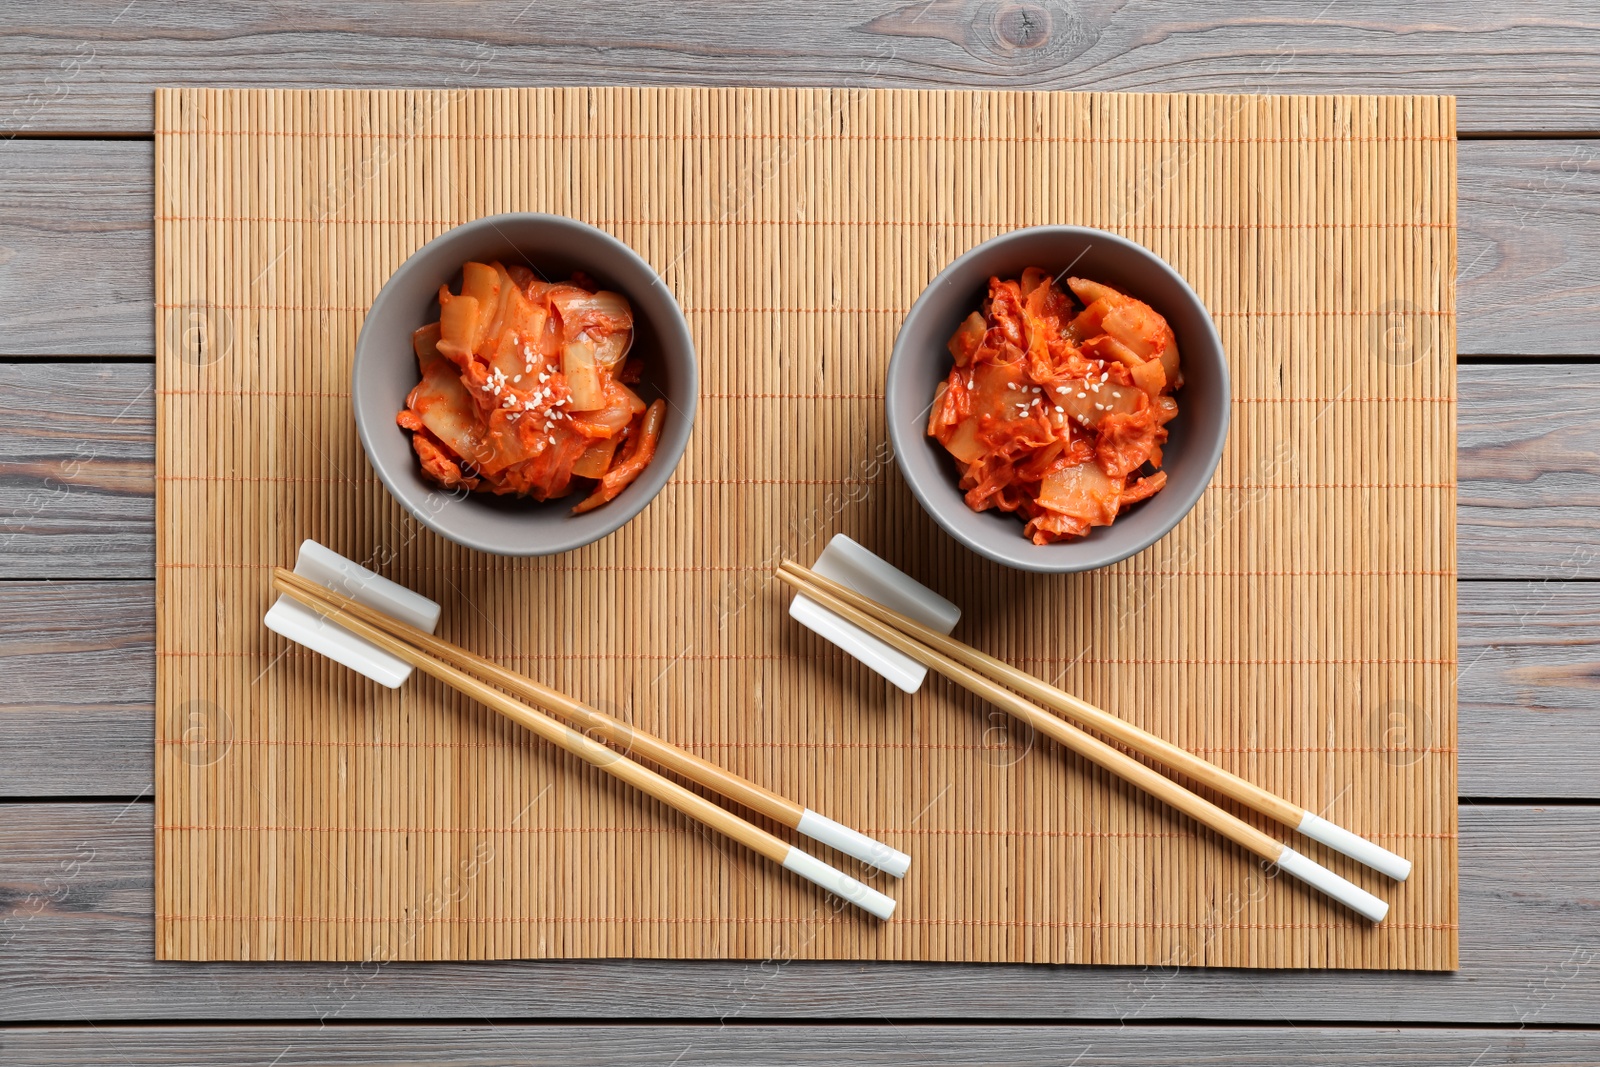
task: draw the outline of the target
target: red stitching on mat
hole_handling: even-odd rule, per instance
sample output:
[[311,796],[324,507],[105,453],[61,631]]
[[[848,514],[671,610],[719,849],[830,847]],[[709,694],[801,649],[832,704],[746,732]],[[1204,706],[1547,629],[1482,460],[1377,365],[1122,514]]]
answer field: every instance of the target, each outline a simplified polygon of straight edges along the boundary
[[[156,391],[157,396],[215,396],[349,399],[349,392],[327,392],[272,390],[173,389]],[[1234,397],[1233,403],[1354,403],[1423,402],[1456,403],[1455,397]],[[715,400],[748,400],[771,399],[809,400],[883,400],[884,394],[848,393],[827,394],[720,393],[702,395],[700,399]]]
[[[1097,137],[940,134],[823,134],[816,132],[724,132],[707,131],[654,134],[619,130],[613,131],[426,132],[330,131],[195,128],[197,129],[155,129],[156,136],[187,136],[281,138],[325,140],[634,141],[678,143],[686,141],[772,141],[894,143],[959,143],[1099,145],[1280,144],[1457,143],[1455,135],[1283,136]],[[848,117],[843,109],[833,112],[834,117]]]
[[[1458,488],[1455,482],[1429,483],[1309,483],[1303,484],[1211,483],[1213,489],[1275,491],[1296,490],[1370,490],[1451,489]],[[336,476],[245,475],[234,473],[219,473],[207,475],[156,475],[158,482],[243,482],[247,483],[282,482],[325,484],[368,484],[376,481],[375,476],[360,477]],[[794,485],[880,485],[884,479],[838,478],[825,479],[777,478],[673,478],[666,484],[684,486]]]
[[819,479],[745,478],[738,479],[674,478],[666,484],[673,485],[716,485],[720,486],[749,485],[873,485],[882,483],[883,478],[867,479],[853,478]]
[[[219,473],[211,475],[157,475],[157,482],[238,483],[271,483],[280,482],[330,484],[371,484],[377,481],[375,474],[364,477],[330,476],[250,475]],[[819,479],[744,478],[740,479],[672,478],[666,485],[675,486],[794,485],[799,486],[830,485],[881,485],[882,479],[861,479],[855,478]]]
[[753,399],[842,400],[849,399],[880,400],[884,399],[884,394],[872,393],[702,393],[699,399],[735,400]]
[[[349,399],[349,392],[290,391],[286,390],[167,389],[155,391],[157,396],[200,396],[267,397]],[[1232,397],[1234,403],[1316,403],[1321,404],[1344,403],[1432,402],[1455,403],[1455,397],[1341,397]],[[701,399],[730,400],[784,399],[807,400],[883,400],[884,394],[855,393],[817,394],[795,393],[790,394],[764,393],[741,394],[733,393],[702,394]]]
[[[431,923],[491,925],[495,924],[684,925],[724,924],[753,925],[790,924],[815,924],[812,917],[680,917],[591,916],[573,917],[485,916],[370,917],[350,916],[269,916],[237,914],[181,915],[161,912],[156,919],[167,922],[194,922],[414,924]],[[1048,929],[1067,928],[1104,929],[1348,930],[1372,931],[1371,924],[1326,922],[1312,923],[1101,922],[1064,920],[993,920],[896,917],[897,925],[946,926],[981,928]],[[1409,923],[1389,921],[1380,930],[1457,930],[1458,923]],[[822,921],[831,924],[841,921],[836,918]]]
[[[906,313],[906,307],[867,308],[827,307],[683,307],[684,314],[834,314],[853,315],[886,314],[900,315]],[[156,303],[157,309],[191,309],[292,312],[368,312],[369,306],[335,305],[227,304],[211,302],[191,302],[182,304]],[[1213,317],[1349,317],[1394,316],[1396,312],[1380,309],[1358,310],[1216,310],[1211,312]],[[1419,309],[1406,312],[1408,316],[1452,317],[1453,311]]]
[[[1286,666],[1413,665],[1455,666],[1455,659],[1360,658],[1285,660],[1177,658],[1168,659],[1061,657],[1022,657],[1012,660],[1018,663],[1083,663],[1101,665]],[[621,662],[696,661],[716,662],[733,661],[775,662],[804,661],[814,657],[797,654],[703,654],[567,652],[563,653],[522,653],[502,654],[497,658],[503,662],[617,661]],[[292,645],[284,650],[157,650],[157,657],[180,658],[261,658],[292,654],[321,655]]]
[[[768,572],[774,569],[768,564],[681,566],[640,564],[589,565],[546,563],[537,566],[541,573],[662,572],[670,573],[731,572]],[[268,563],[229,562],[157,562],[156,569],[243,570],[270,571],[276,565]],[[450,572],[485,573],[500,573],[520,569],[513,564],[471,563],[451,567]],[[386,571],[423,571],[436,575],[441,570],[437,566],[420,563],[392,563],[385,566]]]
[[324,484],[369,484],[377,481],[376,477],[319,476],[260,475],[220,474],[212,475],[157,475],[157,482],[240,483],[301,483]]
[[1388,577],[1411,576],[1456,577],[1456,571],[1444,569],[1398,569],[1394,570],[1308,570],[1302,571],[1280,570],[1246,571],[1187,571],[1179,572],[1163,571],[1113,570],[1117,575],[1137,577]]
[[352,395],[348,392],[301,391],[293,390],[277,390],[165,389],[154,391],[159,396],[219,396],[264,397],[319,398],[347,399]]
[[[532,737],[509,739],[503,742],[439,741],[409,741],[282,739],[273,738],[185,740],[181,738],[160,738],[155,744],[179,748],[228,748],[234,745],[264,747],[350,749],[528,751],[554,748],[553,743]],[[720,742],[686,741],[679,746],[694,752],[721,751],[857,751],[861,750],[978,752],[991,750],[988,745],[929,742],[818,742],[782,741]],[[1390,754],[1396,753],[1447,754],[1457,751],[1454,746],[1407,747],[1313,746],[1189,747],[1193,753],[1221,753],[1255,755],[1290,754]]]
[[[313,398],[347,399],[352,395],[348,392],[291,390],[163,389],[154,391],[159,396],[226,396]],[[884,394],[872,393],[705,393],[700,395],[701,400],[746,400],[769,399],[819,400],[884,400]]]
[[302,311],[313,312],[365,312],[371,309],[367,306],[313,305],[240,304],[227,304],[197,301],[182,304],[160,303],[154,304],[157,309],[173,309],[177,308],[203,310],[273,311],[294,312]]
[[[1109,572],[1125,577],[1174,578],[1209,577],[1237,578],[1244,577],[1401,577],[1416,576],[1456,578],[1457,571],[1442,569],[1339,570],[1182,571],[1122,570],[1113,565]],[[640,564],[590,565],[545,563],[537,566],[540,573],[606,573],[610,572],[715,573],[770,573],[775,569],[768,564],[718,565],[662,565]],[[217,562],[183,562],[169,561],[156,563],[156,569],[238,570],[270,571],[274,563]],[[450,568],[451,573],[501,573],[515,569],[514,565],[464,562]],[[420,563],[393,563],[386,566],[385,570],[438,573],[439,567]]]
[[[900,220],[780,219],[719,218],[715,219],[637,219],[591,218],[583,221],[599,227],[687,226],[691,227],[770,226],[838,227],[856,229],[874,227],[901,229],[924,228],[963,228],[1002,231],[1012,228],[1015,223],[993,221],[908,219]],[[1146,222],[1128,224],[1126,230],[1214,231],[1416,229],[1455,229],[1455,222],[1394,220],[1390,221],[1344,221],[1201,223],[1168,223]],[[452,227],[459,225],[466,219],[415,219],[279,216],[156,215],[157,222],[188,222],[234,224],[349,225]]]
[[[904,315],[908,309],[904,307],[876,307],[870,308],[836,307],[792,307],[684,306],[684,314],[760,314],[765,315],[788,314],[893,315]],[[1212,310],[1211,314],[1213,318],[1254,317],[1396,317],[1396,312],[1380,309],[1241,310]],[[1454,311],[1416,309],[1403,313],[1409,316],[1454,317]],[[206,305],[210,307],[227,307],[227,305]],[[329,310],[348,310],[333,307]]]
[[1200,657],[1149,658],[1134,657],[1128,658],[1079,658],[1034,656],[1030,657],[1012,657],[1012,661],[1018,663],[1048,663],[1073,662],[1112,665],[1136,665],[1145,664],[1168,665],[1252,666],[1364,665],[1431,665],[1454,666],[1456,660],[1423,658],[1411,659],[1382,657],[1370,658],[1242,659],[1211,659]]
[[1387,490],[1456,488],[1457,482],[1416,483],[1313,483],[1297,484],[1219,483],[1213,482],[1210,487],[1220,489],[1303,490],[1385,489]]
[[1456,397],[1425,396],[1355,397],[1340,396],[1336,397],[1233,397],[1233,403],[1315,403],[1322,404],[1345,403],[1384,403],[1417,402],[1455,404]]
[[[701,831],[677,826],[599,827],[354,827],[282,825],[221,824],[217,825],[157,825],[156,830],[180,832],[278,832],[406,834],[583,834],[587,833],[701,836]],[[1200,840],[1201,835],[1193,832],[1171,831],[1140,832],[1136,831],[1101,832],[1096,831],[1006,830],[975,828],[904,828],[867,826],[859,830],[870,836],[934,836],[1017,837],[1052,839],[1091,839],[1095,838]],[[1444,832],[1366,832],[1359,835],[1367,838],[1456,839],[1459,834]]]

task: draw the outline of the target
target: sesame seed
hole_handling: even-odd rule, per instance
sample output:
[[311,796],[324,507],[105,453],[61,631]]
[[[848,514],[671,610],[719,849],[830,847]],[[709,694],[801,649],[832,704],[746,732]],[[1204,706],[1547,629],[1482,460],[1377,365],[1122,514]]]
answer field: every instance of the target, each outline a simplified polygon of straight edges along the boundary
[[1064,413],[1064,409],[1061,405],[1056,405],[1054,409],[1057,413]]
[[1106,406],[1100,403],[1095,403],[1093,407],[1097,410],[1104,411]]
[[549,444],[554,445],[556,444],[556,439],[553,435],[548,437]]
[[513,382],[521,382],[523,375],[519,374],[512,379]]
[[1086,399],[1088,395],[1084,392],[1078,392],[1076,395],[1078,399]]
[[1122,395],[1120,391],[1113,390],[1112,395],[1115,398],[1120,399]]
[[1017,387],[1015,383],[1007,383],[1007,388],[1014,391]]

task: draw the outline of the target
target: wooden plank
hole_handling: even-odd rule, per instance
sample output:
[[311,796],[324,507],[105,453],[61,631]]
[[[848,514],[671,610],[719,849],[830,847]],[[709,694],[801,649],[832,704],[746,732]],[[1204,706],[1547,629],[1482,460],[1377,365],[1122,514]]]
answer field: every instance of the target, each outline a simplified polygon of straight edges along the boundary
[[1600,140],[1550,140],[1546,141],[1462,141],[1458,149],[1458,346],[1460,353],[1506,355],[1534,360],[1554,354],[1591,355],[1600,351],[1593,327],[1593,309],[1600,300],[1600,285],[1592,268],[1600,243]]
[[16,140],[0,145],[0,339],[0,351],[9,354],[91,355],[146,354],[153,350],[153,199],[152,144],[132,142],[63,142]]
[[[153,438],[152,371],[146,364],[0,364],[0,542],[0,578],[134,578],[151,576],[153,565]],[[1467,365],[1460,367],[1458,552],[1461,577],[1492,579],[1574,579],[1600,576],[1600,550],[1592,547],[1592,531],[1600,517],[1600,458],[1592,444],[1600,427],[1600,365],[1561,365],[1526,369],[1504,365]]]
[[316,87],[466,87],[633,82],[652,84],[823,85],[1313,93],[1456,93],[1463,130],[1551,132],[1600,129],[1600,28],[1580,0],[1530,0],[1510,14],[1434,0],[1404,5],[1256,0],[1198,9],[1175,2],[1127,5],[1110,2],[947,0],[677,5],[670,14],[641,1],[613,5],[575,31],[568,13],[554,7],[468,3],[432,6],[369,2],[332,9],[308,0],[287,0],[265,9],[234,1],[193,8],[109,0],[81,0],[69,5],[7,5],[0,13],[11,73],[0,90],[0,132],[149,132],[152,122],[150,91],[168,85]]
[[[153,583],[143,582],[0,583],[0,725],[0,797],[137,796],[150,788],[153,759]],[[1459,789],[1465,797],[1600,799],[1600,780],[1594,773],[1593,738],[1600,734],[1600,687],[1593,668],[1595,646],[1600,644],[1600,584],[1558,582],[1466,583],[1460,586]]]
[[1600,992],[1600,864],[1600,808],[1465,807],[1461,814],[1461,972],[1452,975],[1409,972],[1205,971],[1176,962],[1168,968],[1098,968],[789,962],[780,943],[766,960],[729,962],[601,961],[504,962],[493,964],[158,964],[153,958],[151,804],[0,804],[0,1021],[284,1019],[335,1024],[366,1019],[672,1018],[730,1022],[787,1018],[1109,1021],[1257,1020],[1271,1024],[1355,1021],[1376,1025],[1407,1022],[1551,1026],[1592,1023]]
[[[0,281],[0,355],[152,355],[152,159],[147,142],[19,141],[0,143]],[[1459,349],[1466,355],[1506,355],[1531,358],[1598,352],[1590,320],[1597,292],[1590,267],[1600,244],[1600,142],[1576,140],[1547,141],[1464,142],[1459,146],[1460,228]]]
[[1,796],[133,796],[148,791],[153,780],[154,584],[143,580],[134,582],[0,583],[0,728]]
[[1458,371],[1458,568],[1463,577],[1502,579],[1528,577],[1559,580],[1600,577],[1600,549],[1594,537],[1600,503],[1600,365],[1572,365],[1529,367],[1467,365]]
[[146,364],[0,364],[0,560],[0,577],[149,577],[153,572],[154,414],[152,368]]
[[1595,775],[1595,739],[1600,736],[1600,677],[1595,673],[1596,650],[1600,645],[1600,584],[1551,580],[1546,582],[1461,583],[1458,593],[1459,668],[1458,787],[1462,796],[1600,799],[1600,776]]
[[429,1065],[451,1067],[504,1064],[637,1067],[671,1064],[740,1067],[831,1065],[965,1067],[1002,1063],[1023,1067],[1233,1064],[1238,1067],[1337,1062],[1355,1067],[1402,1062],[1417,1067],[1507,1062],[1555,1067],[1600,1059],[1600,1033],[1547,1030],[1422,1029],[1064,1025],[1020,1026],[639,1026],[504,1025],[364,1026],[85,1027],[0,1030],[10,1062],[31,1067],[60,1067],[117,1062],[133,1067],[182,1063],[239,1064]]

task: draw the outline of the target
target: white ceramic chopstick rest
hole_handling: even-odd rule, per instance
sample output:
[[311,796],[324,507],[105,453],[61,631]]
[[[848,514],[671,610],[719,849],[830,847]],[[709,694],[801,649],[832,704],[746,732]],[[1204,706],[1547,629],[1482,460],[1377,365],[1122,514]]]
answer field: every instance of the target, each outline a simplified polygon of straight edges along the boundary
[[1398,881],[1405,881],[1413,869],[1410,861],[1331,822],[1307,811],[1297,829],[1302,834],[1322,844]]
[[1304,855],[1286,846],[1276,862],[1280,869],[1303,881],[1377,924],[1384,919],[1390,908],[1386,902]]
[[[943,634],[950,634],[960,617],[960,608],[843,534],[835,534],[811,568],[816,573],[840,583]],[[907,693],[915,693],[927,675],[927,668],[800,593],[791,600],[789,612],[792,618],[845,651]]]
[[[435,632],[441,613],[440,605],[307,538],[301,545],[293,572],[342,595],[430,633]],[[292,598],[280,595],[263,620],[268,629],[323,655],[389,688],[399,688],[412,674],[411,666]]]

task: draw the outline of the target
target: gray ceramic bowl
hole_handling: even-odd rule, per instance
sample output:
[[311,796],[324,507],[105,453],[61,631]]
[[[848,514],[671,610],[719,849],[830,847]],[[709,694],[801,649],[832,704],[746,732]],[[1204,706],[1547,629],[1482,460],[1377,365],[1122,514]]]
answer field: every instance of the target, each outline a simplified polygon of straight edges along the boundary
[[[395,272],[376,297],[360,332],[353,364],[352,399],[359,435],[369,460],[387,489],[418,521],[442,536],[473,549],[510,556],[546,555],[575,549],[610,534],[643,510],[668,480],[684,452],[691,431],[697,397],[697,365],[687,324],[671,293],[647,263],[619,240],[587,224],[556,215],[525,213],[482,218],[447,231],[416,252]],[[442,283],[458,290],[464,262],[497,260],[527,264],[554,281],[582,269],[604,287],[625,294],[634,310],[636,334],[632,354],[645,362],[644,380],[637,390],[646,401],[664,396],[669,409],[655,457],[639,477],[614,500],[580,516],[569,513],[581,494],[547,502],[444,490],[423,477],[408,434],[394,420],[420,376],[410,341],[412,331],[439,318],[437,292]]]
[[[923,508],[952,536],[977,553],[1006,566],[1037,572],[1076,572],[1109,565],[1145,549],[1169,532],[1192,508],[1210,480],[1220,457],[1230,418],[1229,370],[1219,337],[1204,305],[1177,272],[1146,248],[1108,232],[1080,227],[1037,227],[1016,231],[987,241],[957,259],[937,277],[908,313],[894,346],[886,384],[888,427],[898,466]],[[1184,385],[1177,395],[1181,413],[1169,424],[1170,438],[1164,449],[1168,485],[1151,499],[1132,506],[1109,527],[1097,527],[1084,539],[1039,546],[1024,537],[1022,519],[996,510],[974,512],[964,503],[954,462],[940,443],[926,434],[927,414],[937,386],[953,365],[945,345],[961,320],[981,306],[991,276],[1015,278],[1030,265],[1099,281],[1141,298],[1169,320],[1182,354]]]

